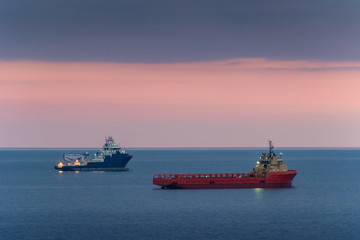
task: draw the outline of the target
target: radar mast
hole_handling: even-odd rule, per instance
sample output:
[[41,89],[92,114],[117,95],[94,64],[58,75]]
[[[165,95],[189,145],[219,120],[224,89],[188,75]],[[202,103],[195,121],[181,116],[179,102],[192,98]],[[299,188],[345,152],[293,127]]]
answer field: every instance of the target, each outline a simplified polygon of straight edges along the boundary
[[270,140],[268,140],[269,144],[269,154],[271,158],[274,154],[273,150],[274,146],[272,145],[272,141]]

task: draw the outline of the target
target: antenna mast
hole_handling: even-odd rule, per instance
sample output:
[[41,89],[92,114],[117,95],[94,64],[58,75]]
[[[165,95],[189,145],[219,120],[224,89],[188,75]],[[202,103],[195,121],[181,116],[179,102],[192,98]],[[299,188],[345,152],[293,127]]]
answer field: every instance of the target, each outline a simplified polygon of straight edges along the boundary
[[269,149],[270,157],[273,155],[273,151],[271,150],[275,147],[272,145],[272,141],[270,140],[268,140],[269,144]]

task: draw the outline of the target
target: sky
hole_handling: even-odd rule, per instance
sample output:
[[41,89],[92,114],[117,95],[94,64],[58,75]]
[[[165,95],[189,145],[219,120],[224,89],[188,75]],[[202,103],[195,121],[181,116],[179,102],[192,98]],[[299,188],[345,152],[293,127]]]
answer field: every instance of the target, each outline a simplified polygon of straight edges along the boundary
[[265,147],[271,138],[276,146],[287,147],[360,147],[360,44],[360,1],[277,1],[216,1],[212,0],[174,1],[110,1],[54,0],[12,1],[0,0],[0,147],[100,147],[108,134],[124,147]]

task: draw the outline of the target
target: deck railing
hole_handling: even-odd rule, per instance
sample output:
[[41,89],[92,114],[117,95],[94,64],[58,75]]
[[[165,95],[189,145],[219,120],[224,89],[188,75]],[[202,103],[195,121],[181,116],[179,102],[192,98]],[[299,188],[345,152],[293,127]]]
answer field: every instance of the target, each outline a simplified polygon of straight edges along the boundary
[[247,173],[225,173],[227,174],[222,173],[220,174],[156,174],[155,173],[154,178],[161,179],[186,179],[205,178],[237,178],[250,177],[251,174]]

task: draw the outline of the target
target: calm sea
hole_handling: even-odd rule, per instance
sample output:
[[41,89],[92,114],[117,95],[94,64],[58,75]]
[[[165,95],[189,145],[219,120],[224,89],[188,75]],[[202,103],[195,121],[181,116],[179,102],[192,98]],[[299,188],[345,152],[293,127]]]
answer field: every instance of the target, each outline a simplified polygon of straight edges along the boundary
[[261,150],[129,150],[134,156],[128,165],[130,172],[59,172],[52,168],[65,153],[82,151],[67,150],[0,150],[0,239],[168,239],[327,239],[360,239],[360,150],[280,150],[289,168],[299,170],[291,189],[233,189],[211,190],[163,190],[152,184],[153,173],[191,173],[248,172],[252,169],[261,154]]

